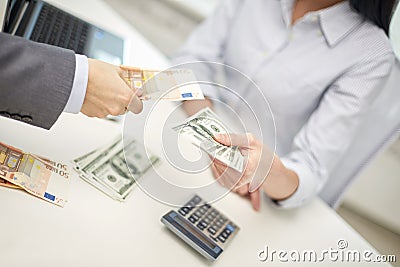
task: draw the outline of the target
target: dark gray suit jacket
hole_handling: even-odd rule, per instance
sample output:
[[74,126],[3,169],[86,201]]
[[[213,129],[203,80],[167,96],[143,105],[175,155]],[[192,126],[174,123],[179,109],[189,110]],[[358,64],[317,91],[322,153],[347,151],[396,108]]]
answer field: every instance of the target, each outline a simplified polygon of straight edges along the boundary
[[0,115],[24,122],[47,129],[50,129],[62,112],[69,98],[74,79],[75,69],[75,55],[73,51],[63,49],[33,42],[17,37],[2,33],[0,33]]

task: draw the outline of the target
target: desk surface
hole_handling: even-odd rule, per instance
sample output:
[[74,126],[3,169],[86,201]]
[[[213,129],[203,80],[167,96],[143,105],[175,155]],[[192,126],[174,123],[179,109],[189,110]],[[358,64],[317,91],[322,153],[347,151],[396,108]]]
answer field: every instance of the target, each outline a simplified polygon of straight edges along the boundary
[[[69,200],[64,209],[35,198],[27,193],[0,188],[0,197],[2,217],[0,221],[0,266],[197,266],[207,266],[211,264],[204,259],[165,228],[160,221],[161,216],[171,208],[152,199],[136,187],[125,203],[115,202],[80,179],[74,172],[71,179]],[[314,250],[319,253],[330,248],[337,249],[337,241],[344,238],[348,243],[351,250],[375,250],[350,227],[332,210],[321,201],[317,199],[301,209],[288,211],[275,209],[264,202],[260,213],[252,211],[248,201],[232,193],[213,204],[241,226],[240,232],[213,266],[251,266],[267,264],[258,260],[258,252],[268,245],[270,250]],[[0,140],[11,145],[36,154],[68,162],[72,159],[108,141],[122,132],[122,124],[103,120],[88,118],[82,115],[63,114],[51,130],[47,131],[0,117]],[[118,29],[116,32],[130,37],[137,50],[131,54],[131,64],[152,67],[164,67],[168,62],[133,29],[121,19],[101,1],[57,0],[57,4],[68,7],[67,9],[104,27]],[[144,113],[136,117],[139,129],[142,125],[150,106],[146,104]],[[273,265],[280,262],[275,260]],[[310,265],[306,262],[302,265]]]

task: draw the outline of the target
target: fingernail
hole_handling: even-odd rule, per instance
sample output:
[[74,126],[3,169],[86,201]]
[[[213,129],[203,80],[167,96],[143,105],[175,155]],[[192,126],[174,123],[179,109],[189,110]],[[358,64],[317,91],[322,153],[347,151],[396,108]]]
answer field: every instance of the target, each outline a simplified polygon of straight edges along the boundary
[[218,134],[214,135],[214,138],[218,140],[218,141],[222,141],[223,142],[225,138],[226,137],[222,134]]

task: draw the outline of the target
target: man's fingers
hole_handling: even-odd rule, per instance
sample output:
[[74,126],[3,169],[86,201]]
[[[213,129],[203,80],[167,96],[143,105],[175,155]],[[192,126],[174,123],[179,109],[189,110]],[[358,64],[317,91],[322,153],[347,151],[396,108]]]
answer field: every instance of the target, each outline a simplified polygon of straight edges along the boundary
[[140,113],[143,109],[143,104],[141,100],[135,95],[134,95],[131,100],[127,108],[130,111],[136,114]]

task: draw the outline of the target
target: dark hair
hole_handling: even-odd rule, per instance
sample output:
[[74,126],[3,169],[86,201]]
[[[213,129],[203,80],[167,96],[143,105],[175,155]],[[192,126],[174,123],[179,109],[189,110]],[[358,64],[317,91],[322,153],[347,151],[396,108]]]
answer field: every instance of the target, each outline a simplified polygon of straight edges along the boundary
[[397,0],[349,0],[351,7],[365,18],[369,20],[384,30],[387,35],[389,31],[389,27],[392,15],[397,2]]

